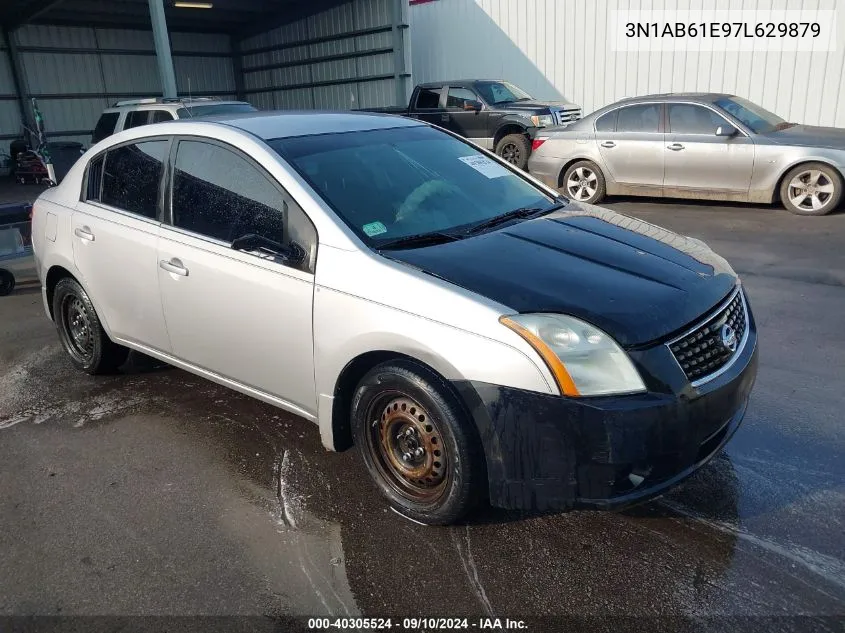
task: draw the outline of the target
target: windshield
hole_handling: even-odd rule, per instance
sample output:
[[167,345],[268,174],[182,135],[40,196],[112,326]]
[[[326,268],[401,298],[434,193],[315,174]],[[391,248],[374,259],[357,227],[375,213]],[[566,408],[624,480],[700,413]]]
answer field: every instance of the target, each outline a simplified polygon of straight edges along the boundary
[[465,143],[427,126],[416,126],[379,130],[284,138],[269,142],[313,187],[349,227],[367,243],[376,247],[402,237],[467,229],[498,215],[524,207],[550,208],[557,202],[497,162]]
[[507,82],[478,82],[474,85],[478,91],[486,102],[490,104],[496,104],[517,101],[531,100],[532,97],[516,86]]
[[713,103],[735,117],[754,132],[759,134],[781,129],[787,124],[785,120],[770,112],[740,97],[734,97],[719,98]]
[[231,114],[251,112],[257,111],[257,109],[251,105],[246,103],[230,103],[226,104],[193,105],[177,109],[178,118],[186,118],[210,116],[224,114]]

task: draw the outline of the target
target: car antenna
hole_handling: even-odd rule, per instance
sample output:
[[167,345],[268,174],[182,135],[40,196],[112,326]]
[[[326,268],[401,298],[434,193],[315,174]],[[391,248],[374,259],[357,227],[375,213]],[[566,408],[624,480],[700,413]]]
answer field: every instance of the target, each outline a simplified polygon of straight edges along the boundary
[[[188,80],[188,99],[189,103],[187,104],[185,108],[189,115],[189,118],[193,118],[193,116],[192,112],[190,108],[191,96],[191,79],[189,75]],[[183,101],[183,105],[185,105],[184,103]]]

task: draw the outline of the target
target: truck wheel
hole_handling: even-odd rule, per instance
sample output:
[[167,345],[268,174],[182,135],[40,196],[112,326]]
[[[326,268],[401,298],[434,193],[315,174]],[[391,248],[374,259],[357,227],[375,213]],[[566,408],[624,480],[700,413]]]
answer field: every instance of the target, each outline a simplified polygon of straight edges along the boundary
[[837,207],[842,198],[843,192],[843,183],[842,178],[836,170],[823,163],[807,163],[796,167],[786,174],[782,182],[780,190],[780,198],[785,208],[794,214],[814,216],[826,215]]
[[523,170],[526,169],[530,152],[530,145],[527,135],[516,133],[507,135],[500,139],[495,148],[495,153],[508,162]]
[[0,270],[0,296],[7,296],[13,291],[16,283],[14,275],[10,271],[4,270]]
[[53,303],[53,313],[60,340],[75,367],[92,375],[114,373],[126,361],[129,350],[112,342],[102,327],[93,305],[84,289],[74,279],[67,277],[58,282],[54,290]]
[[563,191],[564,195],[574,201],[595,204],[599,202],[605,197],[606,189],[605,180],[600,168],[590,161],[578,161],[570,166],[566,171],[563,178]]
[[351,410],[354,439],[367,469],[383,495],[397,512],[415,521],[431,525],[444,525],[453,523],[466,514],[479,499],[485,498],[487,482],[482,449],[476,428],[445,381],[426,367],[409,360],[397,360],[378,365],[364,376],[354,393]]

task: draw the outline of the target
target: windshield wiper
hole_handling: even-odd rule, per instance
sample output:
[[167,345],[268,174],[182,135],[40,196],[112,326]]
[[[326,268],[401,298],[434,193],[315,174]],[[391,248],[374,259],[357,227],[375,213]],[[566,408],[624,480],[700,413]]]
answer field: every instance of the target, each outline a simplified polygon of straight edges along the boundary
[[430,232],[428,233],[415,234],[388,240],[375,246],[379,250],[422,246],[439,244],[441,243],[460,240],[463,236],[445,232]]
[[521,207],[490,218],[469,228],[464,234],[467,235],[475,235],[485,230],[502,224],[510,220],[522,218],[524,219],[543,215],[559,209],[563,207],[565,203],[556,203],[548,207]]

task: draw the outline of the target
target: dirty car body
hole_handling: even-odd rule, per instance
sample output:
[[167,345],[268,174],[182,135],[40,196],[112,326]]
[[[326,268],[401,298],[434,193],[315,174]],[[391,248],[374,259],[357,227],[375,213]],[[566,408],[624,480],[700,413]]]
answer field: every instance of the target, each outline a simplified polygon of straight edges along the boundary
[[[45,308],[76,366],[100,374],[84,357],[89,342],[94,355],[132,348],[316,422],[326,448],[340,451],[371,432],[379,445],[365,462],[391,505],[412,518],[433,523],[452,522],[480,496],[508,508],[618,507],[656,495],[700,467],[728,441],[743,417],[756,372],[757,332],[744,289],[729,264],[699,241],[589,205],[574,204],[512,166],[461,138],[420,122],[381,115],[292,113],[174,122],[121,132],[90,149],[59,187],[44,192],[34,206],[33,237]],[[380,434],[381,424],[401,416],[407,400],[412,405],[396,436]],[[430,467],[407,488],[381,479]],[[372,411],[360,405],[397,392],[402,398]],[[459,501],[442,500],[459,484],[465,486]],[[484,484],[466,472],[468,461],[477,466]],[[436,397],[418,391],[425,382]]]
[[[529,165],[530,172],[548,185],[566,190],[565,176],[569,167],[579,161],[590,161],[601,170],[608,194],[703,199],[759,203],[770,203],[783,198],[781,186],[787,174],[800,165],[822,165],[830,169],[831,183],[824,178],[818,187],[823,193],[820,201],[804,196],[797,189],[791,196],[812,214],[842,182],[845,171],[845,129],[789,123],[742,98],[727,94],[701,93],[677,93],[652,95],[626,99],[604,107],[563,129],[548,131],[537,137],[541,146],[532,153]],[[837,194],[826,212],[832,211],[841,194]],[[567,195],[578,195],[574,187]],[[594,201],[585,195],[583,200]]]

